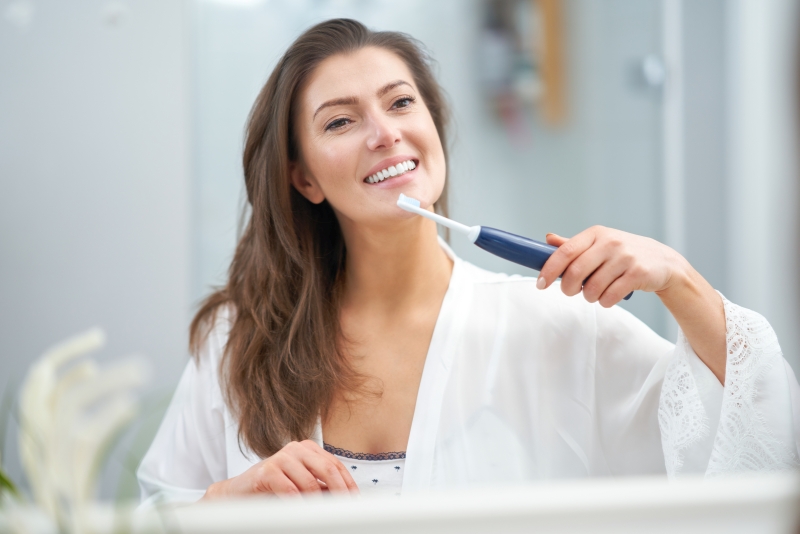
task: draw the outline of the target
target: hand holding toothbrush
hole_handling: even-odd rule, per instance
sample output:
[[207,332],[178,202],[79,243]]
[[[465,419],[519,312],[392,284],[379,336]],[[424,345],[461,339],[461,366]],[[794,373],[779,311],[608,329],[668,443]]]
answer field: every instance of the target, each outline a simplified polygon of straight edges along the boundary
[[466,236],[474,244],[495,255],[540,271],[537,287],[544,289],[560,276],[563,276],[561,287],[564,293],[571,296],[582,291],[589,302],[598,302],[607,308],[631,296],[634,289],[655,292],[673,316],[695,352],[724,385],[727,359],[726,350],[726,320],[721,296],[714,289],[679,253],[655,240],[599,226],[592,227],[569,240],[551,233],[547,237],[547,244],[504,231],[482,226],[467,226],[422,208],[419,201],[401,194],[396,204],[402,209],[423,216]]
[[[406,211],[420,215],[464,235],[475,245],[499,257],[540,272],[553,253],[557,250],[556,246],[486,226],[467,226],[422,208],[419,201],[401,193],[397,202],[398,207]],[[632,291],[622,298],[626,300],[632,296]],[[541,288],[547,287],[543,284]]]
[[691,267],[683,257],[671,248],[652,239],[601,226],[594,226],[569,239],[550,233],[546,238],[548,244],[558,248],[547,261],[541,270],[537,284],[540,289],[548,288],[558,276],[562,276],[561,289],[567,296],[574,296],[582,291],[586,300],[592,303],[598,302],[605,307],[612,307],[633,291],[637,290],[660,293],[668,290],[686,276]]
[[537,285],[541,289],[548,287],[558,276],[562,275],[561,288],[566,295],[572,296],[582,291],[587,301],[598,302],[605,307],[611,307],[632,291],[637,290],[655,292],[674,317],[696,354],[724,385],[726,368],[726,326],[724,309],[721,297],[707,281],[676,251],[652,239],[596,225],[568,239],[552,234],[547,235],[547,243],[558,248],[542,267]]

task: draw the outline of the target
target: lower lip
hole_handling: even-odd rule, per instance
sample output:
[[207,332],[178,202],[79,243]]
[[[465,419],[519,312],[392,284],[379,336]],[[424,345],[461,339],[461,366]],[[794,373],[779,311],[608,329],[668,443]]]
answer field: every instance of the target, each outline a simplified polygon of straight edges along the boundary
[[384,188],[394,188],[406,184],[414,179],[418,167],[413,170],[408,171],[403,174],[394,177],[390,177],[380,182],[372,184],[365,182],[365,184],[371,187]]

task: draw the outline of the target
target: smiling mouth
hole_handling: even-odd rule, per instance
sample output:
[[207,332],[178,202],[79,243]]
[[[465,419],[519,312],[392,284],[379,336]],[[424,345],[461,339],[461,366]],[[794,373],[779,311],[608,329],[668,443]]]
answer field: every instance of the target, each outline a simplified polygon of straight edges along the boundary
[[364,179],[364,182],[372,184],[381,182],[389,178],[398,176],[415,169],[418,163],[411,159],[410,159],[408,160],[386,168]]

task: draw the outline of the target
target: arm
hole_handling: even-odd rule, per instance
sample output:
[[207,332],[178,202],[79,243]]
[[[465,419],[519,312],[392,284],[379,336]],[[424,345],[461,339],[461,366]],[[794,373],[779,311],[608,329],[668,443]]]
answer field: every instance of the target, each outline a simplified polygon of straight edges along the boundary
[[547,235],[548,243],[559,247],[542,269],[537,286],[541,289],[548,287],[562,273],[561,289],[566,295],[573,296],[582,291],[587,301],[596,302],[607,308],[616,304],[628,293],[635,290],[655,292],[675,318],[695,353],[714,374],[721,384],[725,384],[726,354],[726,325],[722,299],[706,280],[678,253],[657,241],[617,230],[596,226],[568,239],[552,234]]
[[301,442],[292,441],[268,458],[256,464],[240,475],[211,484],[208,488],[202,500],[206,501],[215,499],[257,494],[272,494],[280,496],[296,496],[302,493],[318,493],[325,491],[344,493],[353,492],[358,494],[358,488],[350,474],[340,461],[311,440],[305,440]]
[[242,454],[238,443],[227,441],[228,416],[219,384],[219,362],[226,343],[229,324],[226,316],[218,318],[197,359],[188,363],[175,394],[153,442],[137,472],[141,490],[143,505],[166,502],[179,502],[184,503],[258,493],[288,495],[325,490],[340,491],[357,491],[357,487],[351,476],[336,458],[311,441],[291,442],[275,454],[257,463],[239,475],[230,477],[228,462],[228,454]]
[[701,361],[713,372],[721,384],[725,385],[726,357],[726,328],[725,315],[722,298],[705,279],[683,259],[684,268],[678,270],[671,285],[663,290],[656,292],[675,319],[692,348]]
[[[554,235],[547,236],[549,244],[560,246],[543,268],[537,288],[547,287],[563,272],[561,288],[570,297],[582,291],[586,300],[610,308],[632,290],[656,292],[676,319],[681,329],[674,351],[657,374],[662,380],[657,412],[666,467],[671,477],[688,472],[703,472],[709,476],[746,471],[766,471],[787,469],[798,466],[800,431],[794,419],[798,419],[800,390],[793,374],[783,358],[775,333],[763,316],[726,301],[675,251],[653,240],[601,227],[593,227],[568,240]],[[612,319],[600,330],[617,331],[624,322],[617,314],[601,314]],[[610,335],[613,340],[628,340],[630,335]],[[615,343],[608,347],[611,355],[621,349]],[[660,383],[656,380],[644,389],[651,390]],[[645,413],[653,408],[641,405]]]

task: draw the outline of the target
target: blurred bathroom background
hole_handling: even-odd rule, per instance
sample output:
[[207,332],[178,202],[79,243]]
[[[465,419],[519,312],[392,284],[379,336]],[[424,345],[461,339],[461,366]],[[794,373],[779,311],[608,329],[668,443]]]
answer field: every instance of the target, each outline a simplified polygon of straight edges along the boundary
[[[244,201],[241,164],[244,124],[254,99],[280,55],[304,28],[330,17],[355,17],[375,29],[405,31],[426,44],[453,109],[450,214],[463,223],[493,226],[538,239],[551,231],[568,237],[596,223],[660,239],[680,251],[721,293],[769,318],[796,373],[800,371],[800,257],[800,182],[797,164],[797,1],[791,0],[404,0],[77,0],[0,0],[0,391],[12,395],[31,362],[53,343],[97,324],[106,330],[109,341],[101,360],[138,352],[152,363],[151,401],[140,424],[139,444],[112,456],[103,481],[103,495],[135,494],[131,471],[188,359],[187,328],[197,304],[211,288],[224,282]],[[624,306],[661,334],[674,339],[676,329],[654,295],[638,293]],[[492,270],[532,274],[481,251],[454,235],[451,245],[465,259]],[[14,478],[21,478],[13,432],[7,434],[4,464]]]

